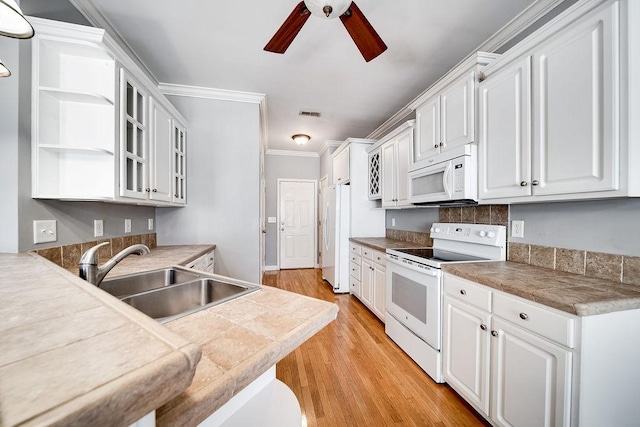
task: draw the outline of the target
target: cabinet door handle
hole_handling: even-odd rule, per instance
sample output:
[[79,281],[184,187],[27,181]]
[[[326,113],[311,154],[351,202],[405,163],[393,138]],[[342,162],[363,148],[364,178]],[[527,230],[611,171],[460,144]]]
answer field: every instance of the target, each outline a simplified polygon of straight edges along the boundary
[[528,316],[527,314],[523,312],[524,313],[520,313],[519,316],[522,320],[528,320]]
[[529,184],[525,181],[521,181],[520,186],[524,187],[528,185]]
[[155,187],[152,191],[155,193],[159,192],[158,191]]
[[498,332],[494,330],[492,330],[491,333],[492,336],[496,337],[498,336]]
[[532,185],[536,186],[539,185],[539,181],[537,180],[533,180],[532,183]]
[[485,324],[481,324],[480,326],[481,330],[485,331],[487,330],[487,326]]
[[466,295],[467,292],[465,291],[467,290],[461,289],[460,292],[461,295]]
[[438,144],[435,144],[434,147],[435,148],[437,149],[439,146]]
[[150,188],[146,188],[145,191],[146,192],[150,192]]
[[439,145],[441,147],[445,146],[444,145],[444,143],[440,142]]

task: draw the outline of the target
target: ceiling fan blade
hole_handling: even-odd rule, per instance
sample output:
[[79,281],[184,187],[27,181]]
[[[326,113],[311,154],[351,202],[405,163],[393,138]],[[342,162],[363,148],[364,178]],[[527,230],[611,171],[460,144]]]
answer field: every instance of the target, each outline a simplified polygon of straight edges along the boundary
[[368,62],[375,58],[388,48],[361,11],[353,1],[348,10],[340,18],[345,27],[359,50],[363,56],[366,62]]
[[285,52],[310,16],[310,13],[302,0],[294,9],[264,48],[265,51],[281,54]]

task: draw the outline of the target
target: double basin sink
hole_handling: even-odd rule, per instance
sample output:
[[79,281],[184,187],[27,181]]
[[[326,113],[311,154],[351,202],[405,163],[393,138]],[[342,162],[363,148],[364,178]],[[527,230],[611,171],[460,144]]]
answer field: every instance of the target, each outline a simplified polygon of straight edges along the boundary
[[179,267],[169,267],[165,268],[138,273],[103,280],[99,287],[110,294],[160,322],[164,323],[247,294],[258,290],[260,286],[224,277]]

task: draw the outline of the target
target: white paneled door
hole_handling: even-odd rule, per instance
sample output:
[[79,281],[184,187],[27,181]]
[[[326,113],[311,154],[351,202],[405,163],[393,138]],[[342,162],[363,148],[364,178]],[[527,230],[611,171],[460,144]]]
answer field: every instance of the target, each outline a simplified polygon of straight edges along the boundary
[[279,238],[280,269],[309,268],[315,267],[316,253],[316,181],[290,180],[279,180]]

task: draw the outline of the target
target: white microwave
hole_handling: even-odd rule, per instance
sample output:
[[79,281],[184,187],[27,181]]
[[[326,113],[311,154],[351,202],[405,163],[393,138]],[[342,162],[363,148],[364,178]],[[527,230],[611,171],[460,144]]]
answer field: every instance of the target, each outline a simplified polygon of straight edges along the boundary
[[468,145],[462,150],[454,150],[450,153],[445,152],[434,158],[432,164],[409,172],[408,177],[409,202],[413,204],[440,203],[470,203],[477,202],[477,165],[476,146]]

